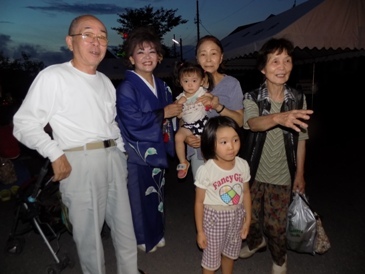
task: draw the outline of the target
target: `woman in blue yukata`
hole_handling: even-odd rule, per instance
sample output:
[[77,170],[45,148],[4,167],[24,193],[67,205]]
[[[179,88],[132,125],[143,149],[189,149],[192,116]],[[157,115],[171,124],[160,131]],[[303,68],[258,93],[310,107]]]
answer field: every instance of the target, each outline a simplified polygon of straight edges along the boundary
[[168,166],[168,158],[174,156],[174,133],[172,118],[180,114],[182,110],[182,105],[173,103],[172,92],[165,82],[153,75],[153,71],[163,58],[163,51],[159,37],[149,28],[141,27],[131,32],[125,43],[125,55],[133,69],[125,71],[125,78],[117,89],[117,100],[118,122],[128,155],[128,188],[135,232],[139,249],[146,252],[152,252],[165,245],[164,230],[164,198],[165,170]]

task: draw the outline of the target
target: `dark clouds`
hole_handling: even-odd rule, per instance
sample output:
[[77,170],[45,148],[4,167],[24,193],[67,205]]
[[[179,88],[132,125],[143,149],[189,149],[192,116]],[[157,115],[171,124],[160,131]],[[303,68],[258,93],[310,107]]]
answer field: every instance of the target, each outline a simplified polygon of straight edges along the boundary
[[[19,44],[15,44],[10,35],[6,35],[0,32],[0,51],[5,57],[9,57],[11,59],[22,59],[22,53],[26,53],[31,59],[43,61],[46,66],[57,63],[63,62],[69,60],[72,56],[68,49],[64,46],[60,47],[59,51],[51,51],[40,45],[27,43]],[[72,3],[68,3],[65,1],[44,0],[41,5],[29,5],[24,7],[24,8],[46,13],[66,13],[78,15],[82,14],[105,15],[121,13],[124,13],[126,9],[135,9],[131,7],[123,7],[115,4],[99,3],[88,3],[90,4],[80,2]],[[149,0],[136,0],[149,6],[162,0],[147,1]],[[15,22],[0,20],[0,25],[13,24]],[[119,2],[123,4],[123,1]]]
[[24,53],[28,55],[32,60],[43,61],[46,67],[47,65],[68,61],[71,57],[71,54],[67,47],[65,46],[60,47],[59,51],[55,52],[48,50],[39,45],[29,44],[17,44],[16,46],[12,46],[12,41],[10,35],[5,35],[0,33],[0,51],[2,55],[11,59],[11,60],[18,59],[22,59],[22,54]]
[[98,15],[105,14],[110,14],[123,13],[126,8],[113,4],[87,4],[81,3],[69,4],[64,2],[56,1],[44,1],[49,4],[42,6],[26,6],[26,8],[36,10],[50,12],[61,12],[79,14],[100,14]]
[[[50,51],[40,45],[32,44],[19,44],[15,45],[12,40],[10,35],[5,35],[0,32],[0,51],[5,57],[9,57],[11,59],[22,59],[22,53],[26,53],[31,59],[43,61],[46,66],[70,60],[72,56],[66,46],[61,46],[59,51]],[[80,3],[71,4],[61,1],[44,1],[44,5],[33,6],[29,5],[24,8],[45,12],[81,14],[89,14],[100,15],[122,13],[124,12],[126,8],[113,4],[86,4],[79,2]],[[6,21],[0,21],[0,25],[5,24],[12,24],[12,22]]]
[[0,33],[0,52],[2,52],[4,56],[9,56],[9,46],[12,41],[10,36],[9,35],[5,35]]
[[[112,4],[105,4],[93,3],[87,4],[80,2],[72,4],[67,3],[62,1],[53,1],[49,0],[47,1],[43,1],[45,4],[45,6],[32,6],[32,5],[24,7],[29,9],[50,12],[61,12],[77,14],[89,14],[100,15],[111,14],[122,13],[126,11],[126,9],[136,9],[131,7],[122,7],[118,5]],[[147,5],[151,5],[154,3],[158,3],[164,0],[137,0],[136,2],[144,3]]]

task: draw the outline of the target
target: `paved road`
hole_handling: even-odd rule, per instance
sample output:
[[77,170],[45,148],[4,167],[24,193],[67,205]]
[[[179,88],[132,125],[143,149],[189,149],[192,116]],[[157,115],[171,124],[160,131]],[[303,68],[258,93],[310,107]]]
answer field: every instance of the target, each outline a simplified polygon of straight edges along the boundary
[[[364,219],[365,199],[363,188],[364,180],[362,174],[364,162],[361,158],[364,154],[363,136],[357,135],[346,136],[339,133],[339,128],[329,133],[331,129],[327,122],[327,118],[314,115],[311,125],[311,139],[308,143],[306,172],[307,176],[307,193],[311,204],[322,216],[324,226],[332,244],[332,248],[325,255],[316,255],[300,254],[289,251],[288,256],[288,274],[356,274],[365,273],[365,256],[364,239],[365,223]],[[150,274],[201,274],[200,267],[201,254],[195,242],[195,232],[193,212],[194,190],[191,174],[183,181],[177,181],[174,169],[177,161],[173,160],[171,164],[172,168],[167,177],[166,190],[166,246],[150,254],[139,253],[139,266]],[[6,253],[0,255],[0,274],[37,274],[46,273],[46,267],[55,261],[40,236],[33,231],[24,236],[26,241],[23,252],[19,255],[10,255]],[[272,263],[269,252],[256,254],[250,259],[238,259],[235,264],[234,274],[261,274],[270,273]],[[0,247],[4,246],[14,217],[13,212],[14,206],[13,202],[0,203]],[[76,263],[73,269],[67,268],[61,272],[64,274],[81,274],[80,268],[72,239],[68,233],[64,233],[59,240],[60,254],[67,253]],[[107,274],[116,274],[113,247],[110,239],[104,240]],[[361,147],[354,146],[361,141]],[[50,242],[53,246],[56,241]]]

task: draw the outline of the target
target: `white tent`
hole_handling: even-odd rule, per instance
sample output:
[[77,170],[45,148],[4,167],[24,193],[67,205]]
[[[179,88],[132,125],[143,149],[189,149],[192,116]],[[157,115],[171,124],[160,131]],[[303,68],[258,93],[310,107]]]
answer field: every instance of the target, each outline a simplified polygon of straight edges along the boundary
[[313,63],[321,61],[331,60],[341,58],[365,55],[365,0],[310,0],[284,12],[231,34],[221,40],[223,46],[225,51],[224,58],[227,62],[226,66],[233,68],[246,68],[253,65],[253,62],[247,59],[252,58],[266,41],[272,37],[284,37],[291,40],[296,47],[296,60],[308,60]]

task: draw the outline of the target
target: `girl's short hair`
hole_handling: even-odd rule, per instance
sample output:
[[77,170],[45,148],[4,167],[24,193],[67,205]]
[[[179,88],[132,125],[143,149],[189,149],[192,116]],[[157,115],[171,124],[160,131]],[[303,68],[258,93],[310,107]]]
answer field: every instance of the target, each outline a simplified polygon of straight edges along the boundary
[[216,116],[211,118],[210,118],[204,128],[201,138],[201,151],[205,160],[214,159],[216,158],[216,142],[217,140],[216,133],[219,128],[225,127],[229,127],[233,128],[241,139],[242,137],[240,133],[240,127],[232,118],[224,116]]

